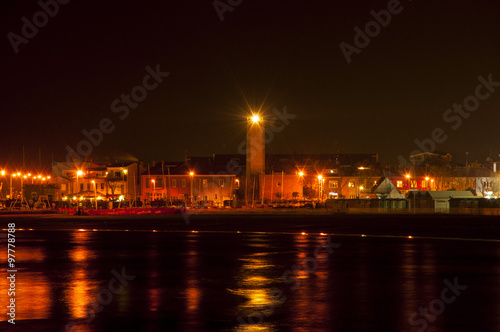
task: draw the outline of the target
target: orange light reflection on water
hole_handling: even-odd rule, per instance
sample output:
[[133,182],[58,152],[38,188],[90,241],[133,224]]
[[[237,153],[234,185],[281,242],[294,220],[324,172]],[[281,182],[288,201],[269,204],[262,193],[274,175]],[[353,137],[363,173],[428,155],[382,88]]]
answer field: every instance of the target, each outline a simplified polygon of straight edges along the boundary
[[[23,270],[19,270],[15,275],[15,296],[16,314],[16,321],[31,319],[48,319],[51,314],[50,312],[53,302],[49,287],[50,283],[47,277],[41,272]],[[34,262],[39,263],[45,261],[46,257],[45,249],[41,247],[30,247],[29,250],[19,250],[15,252],[16,262],[30,263]],[[2,273],[0,276],[0,303],[7,305],[11,298],[8,293],[10,286],[10,279],[7,279],[10,273]],[[0,321],[6,321],[11,318],[4,314],[0,315]],[[2,257],[7,257],[7,247],[0,252]]]
[[64,298],[68,305],[69,311],[73,319],[81,319],[88,318],[88,306],[95,301],[99,290],[97,282],[90,278],[88,269],[90,261],[96,258],[95,252],[88,249],[88,243],[94,234],[91,232],[85,232],[77,231],[72,233],[71,241],[77,245],[67,253],[73,263],[74,269],[70,271],[68,287],[64,291]]

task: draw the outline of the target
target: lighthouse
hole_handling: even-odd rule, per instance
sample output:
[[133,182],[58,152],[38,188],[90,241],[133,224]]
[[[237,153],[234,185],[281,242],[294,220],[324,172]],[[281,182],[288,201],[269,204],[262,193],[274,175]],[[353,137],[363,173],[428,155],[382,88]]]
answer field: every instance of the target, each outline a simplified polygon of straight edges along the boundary
[[247,126],[246,149],[246,176],[249,177],[260,174],[264,174],[265,170],[265,131],[264,120],[257,114],[255,114],[247,118]]

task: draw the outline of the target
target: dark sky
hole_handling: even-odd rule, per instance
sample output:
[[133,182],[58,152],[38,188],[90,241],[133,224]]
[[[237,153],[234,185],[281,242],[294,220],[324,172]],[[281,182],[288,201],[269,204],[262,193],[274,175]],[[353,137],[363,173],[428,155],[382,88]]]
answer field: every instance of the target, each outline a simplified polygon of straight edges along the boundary
[[[490,0],[460,1],[423,0],[401,1],[398,14],[392,14],[391,20],[348,64],[339,46],[342,41],[353,45],[356,26],[363,30],[366,24],[374,19],[370,12],[387,9],[389,1],[276,1],[244,0],[231,11],[226,11],[222,22],[211,1],[69,1],[31,38],[19,46],[17,55],[8,37],[9,32],[22,36],[23,16],[33,23],[33,15],[42,9],[36,1],[1,1],[0,6],[0,26],[2,33],[0,75],[2,82],[1,99],[0,164],[17,163],[21,158],[24,144],[28,162],[37,161],[40,147],[44,162],[66,159],[66,145],[75,148],[85,137],[81,131],[96,129],[102,119],[109,118],[115,128],[93,151],[104,156],[112,151],[127,152],[144,160],[182,160],[184,154],[206,156],[215,153],[236,153],[238,144],[244,139],[244,119],[251,106],[271,114],[273,107],[298,116],[267,145],[267,151],[273,153],[356,153],[379,152],[382,162],[394,164],[399,154],[406,156],[417,147],[413,140],[430,138],[434,128],[442,128],[448,138],[435,149],[448,152],[461,161],[468,150],[470,160],[483,161],[487,155],[499,156],[500,86],[455,130],[442,118],[447,109],[475,93],[479,75],[500,83],[499,3]],[[142,83],[147,66],[154,68],[159,64],[161,71],[170,73],[124,120],[110,110],[113,101]]]

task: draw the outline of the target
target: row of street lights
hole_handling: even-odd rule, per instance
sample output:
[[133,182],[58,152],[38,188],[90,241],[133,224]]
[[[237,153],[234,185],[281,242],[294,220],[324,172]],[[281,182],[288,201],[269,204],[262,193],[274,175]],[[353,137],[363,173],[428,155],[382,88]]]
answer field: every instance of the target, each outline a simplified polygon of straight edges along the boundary
[[9,196],[12,200],[12,195],[13,185],[12,183],[13,179],[20,179],[21,183],[21,199],[23,196],[23,189],[24,181],[28,181],[31,180],[31,184],[34,184],[35,181],[40,181],[40,183],[43,183],[51,179],[51,176],[46,176],[38,174],[39,175],[33,175],[30,173],[25,173],[17,172],[9,173],[5,170],[1,170],[0,173],[1,176],[4,177],[8,175],[10,176],[10,196]]

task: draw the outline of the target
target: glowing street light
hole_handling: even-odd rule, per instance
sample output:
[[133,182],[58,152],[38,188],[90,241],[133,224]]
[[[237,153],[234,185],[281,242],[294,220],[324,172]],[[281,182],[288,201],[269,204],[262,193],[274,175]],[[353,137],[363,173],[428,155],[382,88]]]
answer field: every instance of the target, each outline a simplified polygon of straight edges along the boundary
[[96,188],[96,184],[94,180],[90,181],[94,184],[94,194],[95,206],[96,211],[97,209],[97,201]]
[[324,180],[322,175],[320,173],[317,177],[318,181],[318,203],[320,203],[320,196],[321,188],[321,184],[323,181]]
[[193,184],[194,172],[191,171],[189,174],[191,178],[190,184],[190,188],[191,204],[193,204]]
[[304,172],[301,171],[297,174],[301,177],[305,176],[304,175]]
[[153,196],[152,201],[156,200],[155,199],[155,180],[153,179],[152,178],[151,182],[153,185],[153,191],[152,198]]
[[[79,186],[79,176],[82,176],[84,174],[82,170],[77,170],[76,173],[76,184],[78,192],[80,191]],[[40,179],[40,176],[39,177]]]

